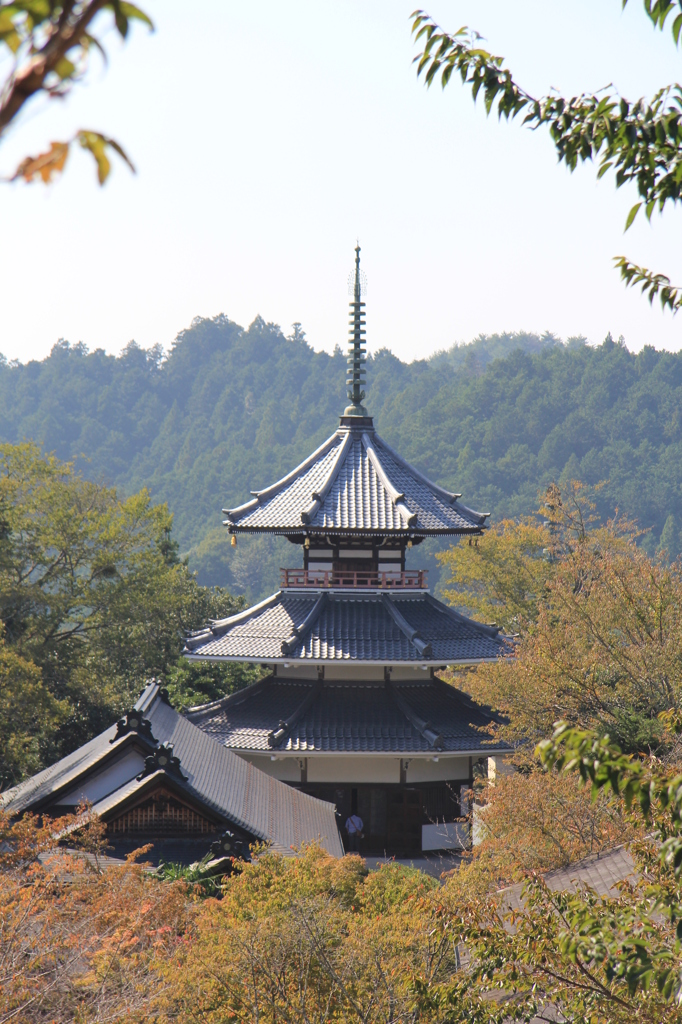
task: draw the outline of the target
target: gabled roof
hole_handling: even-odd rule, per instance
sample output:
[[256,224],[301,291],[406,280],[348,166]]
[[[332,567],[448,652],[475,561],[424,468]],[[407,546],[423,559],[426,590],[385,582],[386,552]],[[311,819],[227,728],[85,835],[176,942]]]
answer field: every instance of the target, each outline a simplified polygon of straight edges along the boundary
[[[153,683],[146,688],[135,706],[151,724],[153,735],[158,744],[169,743],[180,762],[181,774],[168,774],[169,783],[180,788],[189,800],[195,800],[221,820],[233,824],[255,838],[271,842],[279,851],[289,852],[303,843],[317,841],[334,856],[341,856],[343,852],[336,822],[334,805],[303,794],[255,768],[180,715],[164,700],[158,685]],[[110,762],[114,763],[140,737],[129,732],[117,738],[118,726],[112,726],[89,743],[1,796],[0,806],[12,814],[53,806],[61,795],[72,790],[89,774]],[[130,779],[116,778],[115,788],[93,806],[106,819],[149,782],[134,773]],[[142,741],[143,752],[153,748],[149,741]]]
[[496,628],[474,622],[433,598],[428,592],[418,591],[407,594],[354,591],[350,593],[287,591],[278,592],[252,608],[211,625],[187,638],[184,653],[188,658],[269,662],[298,662],[351,661],[382,664],[400,663],[461,664],[495,659],[512,649],[509,641]]
[[324,752],[347,753],[412,753],[440,751],[473,755],[509,753],[508,744],[493,741],[485,730],[491,721],[491,715],[461,692],[437,678],[403,683],[357,683],[301,680],[270,677],[220,701],[189,711],[186,716],[202,730],[229,748],[244,751],[286,752],[305,754]]
[[460,495],[449,492],[431,481],[401,458],[374,430],[371,418],[344,417],[343,425],[292,472],[270,487],[253,493],[253,499],[238,508],[224,510],[229,532],[249,531],[293,534],[314,533],[347,535],[359,532],[383,535],[413,536],[477,534],[484,528],[488,513],[475,512],[458,501]]

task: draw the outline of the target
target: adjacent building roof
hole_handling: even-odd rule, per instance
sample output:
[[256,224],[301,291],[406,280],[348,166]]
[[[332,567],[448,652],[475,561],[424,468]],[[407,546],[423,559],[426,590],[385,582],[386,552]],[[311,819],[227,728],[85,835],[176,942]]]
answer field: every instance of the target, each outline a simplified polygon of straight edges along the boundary
[[[572,863],[570,865],[542,873],[548,888],[553,892],[565,891],[573,893],[586,886],[594,890],[599,896],[612,898],[618,896],[618,883],[625,881],[636,882],[637,872],[633,858],[626,846],[622,845]],[[519,910],[523,908],[523,882],[501,890],[510,909]]]
[[[334,805],[308,796],[265,774],[242,759],[175,711],[165,699],[157,684],[152,682],[143,692],[135,707],[152,728],[146,732],[115,725],[60,761],[0,796],[0,807],[13,814],[56,806],[63,795],[77,789],[82,779],[111,766],[111,791],[103,793],[92,809],[106,819],[157,778],[166,778],[190,800],[198,803],[227,825],[232,824],[256,839],[271,842],[276,849],[287,853],[304,843],[318,841],[333,856],[343,856],[343,850],[337,827]],[[135,742],[151,754],[163,743],[172,746],[173,757],[179,759],[179,770],[139,775],[139,765],[123,772],[124,756]]]
[[475,622],[438,601],[425,591],[402,593],[318,591],[278,591],[259,604],[243,612],[212,624],[188,637],[184,653],[190,658],[269,662],[355,662],[387,664],[420,662],[434,664],[472,663],[497,658],[511,649],[510,641],[499,634],[498,629]]
[[477,534],[484,528],[488,513],[475,512],[459,502],[459,494],[452,493],[432,482],[403,459],[376,434],[370,417],[344,417],[340,428],[292,472],[268,488],[254,492],[252,500],[237,508],[224,510],[229,531],[267,532],[285,534],[337,534],[346,536],[358,533],[406,536]]
[[492,741],[488,732],[492,717],[460,691],[435,677],[407,683],[358,683],[286,679],[272,676],[226,698],[186,713],[191,722],[229,748],[246,752],[337,753],[412,753],[440,751],[476,755],[509,753],[509,745]]

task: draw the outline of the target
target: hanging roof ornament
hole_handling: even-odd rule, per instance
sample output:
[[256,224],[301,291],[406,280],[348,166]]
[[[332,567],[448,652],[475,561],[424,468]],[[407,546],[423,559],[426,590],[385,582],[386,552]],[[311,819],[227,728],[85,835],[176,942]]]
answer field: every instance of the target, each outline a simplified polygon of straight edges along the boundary
[[347,360],[348,368],[347,372],[348,398],[352,404],[345,408],[343,416],[367,417],[368,413],[362,402],[365,396],[364,390],[366,357],[365,344],[365,304],[362,300],[363,290],[366,290],[364,275],[360,270],[360,247],[358,242],[356,246],[355,272],[353,286],[353,299],[349,305],[351,310],[349,351]]

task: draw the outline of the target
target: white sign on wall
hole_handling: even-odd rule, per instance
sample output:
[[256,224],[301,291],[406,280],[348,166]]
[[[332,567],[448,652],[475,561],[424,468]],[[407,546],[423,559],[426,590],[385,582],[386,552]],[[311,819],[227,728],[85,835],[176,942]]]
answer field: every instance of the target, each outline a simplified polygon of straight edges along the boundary
[[422,852],[451,849],[463,849],[467,847],[469,842],[469,830],[466,822],[445,823],[422,825]]

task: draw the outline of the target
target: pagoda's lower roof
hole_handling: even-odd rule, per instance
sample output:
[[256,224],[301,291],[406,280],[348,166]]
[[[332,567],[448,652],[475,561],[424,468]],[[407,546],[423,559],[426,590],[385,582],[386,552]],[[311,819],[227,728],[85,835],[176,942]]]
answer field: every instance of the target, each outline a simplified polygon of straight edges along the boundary
[[404,683],[351,683],[286,679],[271,676],[245,689],[212,704],[190,710],[186,715],[192,723],[230,749],[243,752],[338,753],[425,753],[437,751],[465,754],[509,753],[509,745],[492,741],[487,731],[492,716],[461,692],[436,677]]
[[495,628],[474,622],[433,598],[428,592],[394,593],[308,591],[278,591],[260,604],[226,619],[218,621],[187,637],[184,653],[188,658],[275,663],[335,662],[375,664],[424,663],[434,665],[465,664],[496,659],[510,652],[512,643]]

